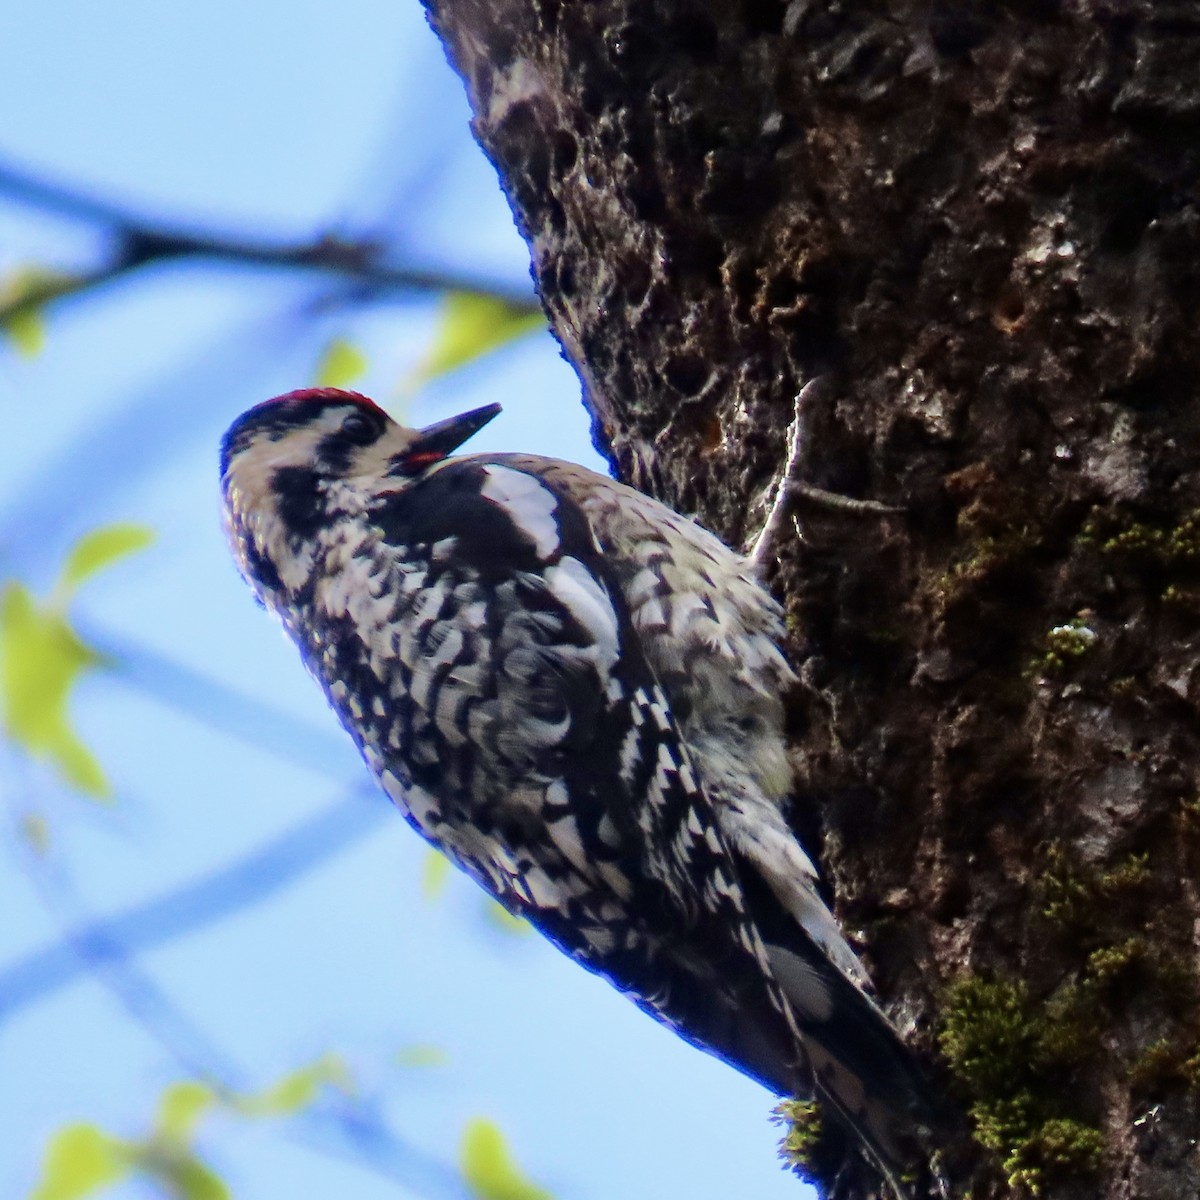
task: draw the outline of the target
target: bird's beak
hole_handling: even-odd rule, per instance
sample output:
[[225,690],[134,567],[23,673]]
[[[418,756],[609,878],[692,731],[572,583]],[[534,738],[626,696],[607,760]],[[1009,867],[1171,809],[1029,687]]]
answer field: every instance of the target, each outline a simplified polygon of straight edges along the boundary
[[468,412],[440,421],[421,430],[405,455],[410,461],[415,457],[422,461],[435,462],[450,454],[500,413],[502,405],[490,404]]

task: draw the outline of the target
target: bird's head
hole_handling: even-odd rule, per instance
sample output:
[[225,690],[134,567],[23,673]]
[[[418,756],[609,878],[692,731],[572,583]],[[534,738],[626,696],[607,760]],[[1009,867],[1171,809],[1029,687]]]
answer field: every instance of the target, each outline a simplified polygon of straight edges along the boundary
[[226,524],[238,566],[258,591],[301,588],[310,571],[316,535],[339,514],[352,514],[383,493],[400,490],[445,459],[500,411],[500,405],[489,405],[418,430],[399,425],[368,397],[330,387],[290,392],[254,406],[235,420],[222,439],[220,461]]

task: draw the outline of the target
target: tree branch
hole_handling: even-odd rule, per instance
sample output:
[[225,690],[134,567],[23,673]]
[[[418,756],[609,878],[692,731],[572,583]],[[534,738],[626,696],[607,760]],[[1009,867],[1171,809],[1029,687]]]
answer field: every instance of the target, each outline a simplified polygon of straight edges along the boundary
[[[1200,1194],[1196,1074],[1200,977],[1196,958],[1200,667],[1200,344],[1193,320],[1199,288],[1200,25],[1167,0],[1121,4],[735,4],[425,0],[473,105],[473,128],[498,172],[531,248],[538,289],[620,475],[741,542],[764,483],[775,474],[799,382],[826,373],[838,382],[831,401],[809,413],[805,477],[834,493],[886,496],[905,510],[904,520],[854,522],[828,506],[770,555],[802,684],[787,699],[800,792],[790,816],[810,835],[847,927],[857,932],[881,1000],[939,1065],[968,1122],[939,1136],[938,1178],[917,1180],[912,1196],[1038,1194],[1058,1200],[1142,1200]],[[832,1152],[818,1170],[836,1200],[863,1200],[875,1187]]]
[[540,306],[528,288],[515,288],[462,272],[389,265],[386,261],[388,246],[374,238],[352,239],[327,232],[308,242],[272,242],[191,230],[156,221],[32,175],[0,161],[0,195],[22,204],[90,225],[111,237],[112,247],[107,261],[86,272],[38,277],[0,306],[0,327],[56,300],[85,296],[143,267],[165,262],[191,260],[323,273],[360,283],[366,296],[393,293],[437,294],[448,291],[468,291],[495,297],[521,311],[540,312]]

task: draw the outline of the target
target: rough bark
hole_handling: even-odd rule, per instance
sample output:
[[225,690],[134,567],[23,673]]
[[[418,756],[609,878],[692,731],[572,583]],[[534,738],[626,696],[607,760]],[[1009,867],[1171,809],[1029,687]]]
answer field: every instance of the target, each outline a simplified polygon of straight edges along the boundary
[[[1141,1198],[1200,1195],[1198,943],[1200,616],[1200,341],[1194,328],[1200,257],[1200,7],[1163,0],[1029,0],[992,4],[930,0],[429,0],[432,18],[469,90],[478,138],[495,164],[532,250],[535,277],[559,340],[580,374],[598,438],[621,476],[697,516],[735,545],[751,537],[787,451],[784,433],[801,383],[828,373],[831,399],[809,416],[808,482],[904,507],[901,517],[873,518],[805,509],[772,583],[785,602],[802,686],[793,698],[796,764],[809,802],[798,809],[883,997],[976,1131],[946,1138],[940,1167],[952,1195]],[[844,1177],[834,1191],[861,1196],[862,1186]]]

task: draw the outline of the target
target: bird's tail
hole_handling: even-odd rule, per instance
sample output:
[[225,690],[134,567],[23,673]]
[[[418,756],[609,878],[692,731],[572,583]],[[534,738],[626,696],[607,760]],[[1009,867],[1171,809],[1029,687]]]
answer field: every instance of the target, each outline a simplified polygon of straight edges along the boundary
[[863,991],[832,968],[824,977],[833,999],[824,1020],[800,1020],[799,1026],[812,1078],[813,1091],[831,1118],[851,1135],[900,1200],[909,1195],[902,1182],[920,1162],[922,1137],[937,1125],[937,1104],[911,1050],[905,1045],[885,1015]]
[[913,1127],[885,1102],[867,1093],[861,1081],[821,1047],[810,1043],[808,1050],[814,1081],[814,1091],[825,1112],[851,1135],[857,1147],[890,1188],[897,1200],[908,1200],[910,1192],[903,1181],[916,1164],[917,1156]]

